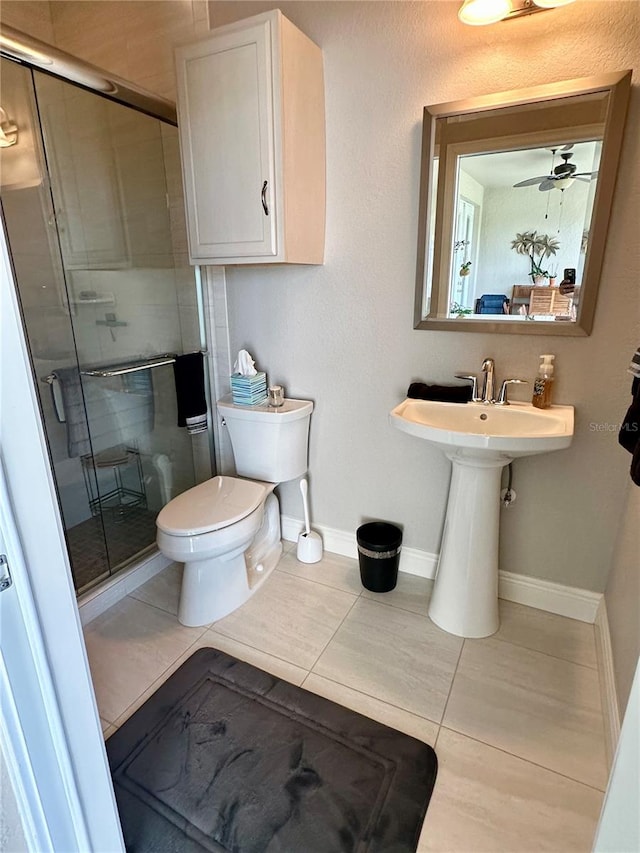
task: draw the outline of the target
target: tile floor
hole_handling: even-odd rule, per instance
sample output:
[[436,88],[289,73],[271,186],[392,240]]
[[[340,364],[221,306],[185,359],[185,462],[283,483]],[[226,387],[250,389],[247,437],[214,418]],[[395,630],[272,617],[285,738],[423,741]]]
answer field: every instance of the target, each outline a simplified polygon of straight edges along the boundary
[[108,509],[100,516],[90,518],[66,530],[67,542],[75,588],[78,595],[87,591],[98,582],[105,579],[150,546],[155,545],[157,512],[141,507],[133,507],[127,509],[122,515]]
[[425,616],[432,582],[402,574],[395,590],[382,596],[362,589],[356,561],[329,554],[317,565],[298,564],[291,543],[285,543],[285,554],[269,581],[240,609],[211,627],[185,628],[176,619],[180,580],[180,567],[172,565],[85,627],[85,636],[105,738],[124,722],[186,658],[201,646],[212,646],[434,745],[439,759],[439,774],[417,850],[463,852],[590,851],[607,779],[593,626],[501,601],[501,629],[486,640],[463,640],[441,631]]

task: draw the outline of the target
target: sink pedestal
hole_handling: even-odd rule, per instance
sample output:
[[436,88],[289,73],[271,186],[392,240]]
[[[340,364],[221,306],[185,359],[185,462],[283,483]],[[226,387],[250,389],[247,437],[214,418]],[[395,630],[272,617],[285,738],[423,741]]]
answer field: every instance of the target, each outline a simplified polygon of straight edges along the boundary
[[459,450],[445,453],[452,463],[452,473],[443,538],[435,583],[429,608],[429,615],[433,622],[447,632],[466,638],[481,638],[494,634],[499,628],[498,597],[498,555],[501,471],[512,460],[504,455],[486,453],[481,456],[462,455]]
[[428,613],[435,624],[455,635],[471,638],[488,637],[498,630],[498,556],[501,470],[514,459],[566,448],[572,443],[574,411],[572,406],[553,406],[543,410],[523,402],[513,402],[508,405],[488,405],[447,403],[407,398],[390,412],[390,421],[397,429],[427,441],[442,451],[452,463],[453,468],[442,544],[436,579]]

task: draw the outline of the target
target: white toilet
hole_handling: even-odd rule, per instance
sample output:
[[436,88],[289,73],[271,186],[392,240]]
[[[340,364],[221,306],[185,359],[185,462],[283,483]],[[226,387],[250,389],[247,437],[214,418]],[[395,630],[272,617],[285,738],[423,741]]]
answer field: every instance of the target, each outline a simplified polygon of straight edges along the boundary
[[183,493],[164,506],[157,518],[157,543],[161,552],[171,559],[185,564],[178,615],[179,621],[186,626],[201,626],[220,619],[242,605],[274,569],[282,553],[279,504],[273,490],[277,484],[302,476],[307,470],[309,424],[313,402],[287,399],[282,407],[272,408],[266,405],[249,407],[234,404],[230,397],[218,401],[217,408],[229,431],[238,477],[217,476]]

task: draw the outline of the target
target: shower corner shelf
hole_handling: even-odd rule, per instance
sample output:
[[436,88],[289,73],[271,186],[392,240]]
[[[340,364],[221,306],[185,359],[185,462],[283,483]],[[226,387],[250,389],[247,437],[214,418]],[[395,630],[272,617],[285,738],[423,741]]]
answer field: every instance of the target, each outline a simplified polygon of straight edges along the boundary
[[[147,500],[143,482],[143,474],[139,450],[127,446],[126,448],[111,448],[95,455],[87,454],[81,458],[84,478],[91,515],[96,517],[106,510],[110,510],[116,518],[122,518],[127,511],[136,507],[146,508]],[[97,470],[111,469],[114,484],[106,491],[101,491],[97,475]],[[132,488],[124,484],[123,476],[124,470],[134,468],[139,488]]]
[[84,298],[81,293],[75,298],[69,300],[71,306],[94,304],[115,304],[115,296],[111,293],[103,293],[88,291],[86,296]]

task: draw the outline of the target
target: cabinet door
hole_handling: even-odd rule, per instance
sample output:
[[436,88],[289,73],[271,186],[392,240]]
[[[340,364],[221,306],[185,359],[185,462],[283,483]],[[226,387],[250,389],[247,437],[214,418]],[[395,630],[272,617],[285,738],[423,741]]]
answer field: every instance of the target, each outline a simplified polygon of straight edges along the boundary
[[273,256],[277,255],[274,148],[271,20],[247,28],[216,36],[179,50],[177,56],[179,122],[189,226],[189,238],[192,260],[224,258]]

